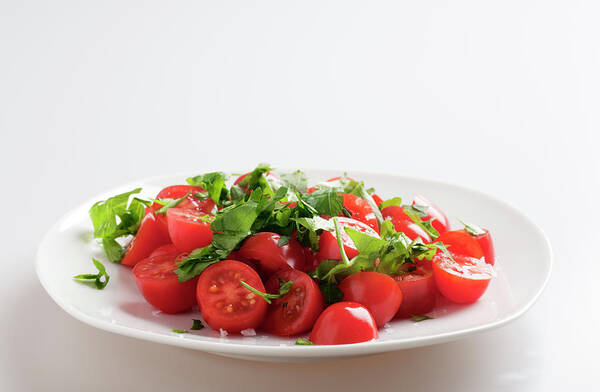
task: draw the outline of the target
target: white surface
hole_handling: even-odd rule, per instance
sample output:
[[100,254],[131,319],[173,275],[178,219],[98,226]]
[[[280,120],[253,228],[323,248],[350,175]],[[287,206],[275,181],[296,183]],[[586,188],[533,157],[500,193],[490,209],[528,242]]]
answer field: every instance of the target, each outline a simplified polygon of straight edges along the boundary
[[[380,335],[377,341],[351,345],[300,347],[294,345],[295,339],[270,336],[261,332],[257,337],[223,336],[209,328],[187,334],[173,333],[172,329],[189,330],[192,317],[201,318],[197,309],[178,315],[163,314],[147,303],[139,292],[129,268],[110,264],[103,252],[91,235],[92,229],[88,211],[95,202],[139,187],[143,188],[141,195],[146,198],[153,197],[164,187],[185,182],[185,178],[199,174],[192,172],[186,175],[163,176],[137,181],[103,193],[75,208],[60,219],[44,237],[38,251],[36,263],[36,272],[43,286],[55,302],[75,318],[100,329],[140,339],[240,358],[268,361],[305,361],[329,359],[342,359],[448,342],[504,325],[522,315],[538,298],[550,275],[552,255],[548,240],[536,225],[520,212],[502,202],[484,194],[454,185],[414,178],[356,172],[352,171],[347,175],[362,180],[370,187],[377,189],[378,195],[385,199],[398,196],[410,201],[414,194],[421,193],[430,197],[451,217],[462,217],[468,220],[476,219],[493,233],[497,274],[482,297],[475,304],[460,306],[440,300],[431,315],[433,319],[418,324],[410,320],[394,320],[379,331]],[[89,260],[93,257],[103,261],[112,280],[101,293],[86,286],[73,283],[72,276],[79,274],[84,267],[82,260]],[[310,185],[341,174],[334,171],[322,170],[306,171]],[[462,227],[453,219],[454,228]]]
[[[565,0],[330,2],[190,2],[186,3],[147,2],[9,1],[0,1],[0,160],[4,222],[0,229],[5,269],[0,283],[0,390],[116,390],[129,388],[228,391],[242,383],[246,391],[289,390],[381,390],[543,391],[590,390],[596,383],[600,339],[598,230],[600,185],[600,93],[599,2]],[[44,293],[34,274],[34,256],[42,235],[67,210],[105,189],[139,178],[208,166],[243,169],[264,160],[281,167],[326,167],[421,175],[455,182],[494,194],[526,212],[549,236],[555,252],[554,275],[539,302],[522,318],[503,328],[457,342],[358,359],[318,364],[269,364],[232,360],[188,350],[134,340],[93,329],[68,316]]]

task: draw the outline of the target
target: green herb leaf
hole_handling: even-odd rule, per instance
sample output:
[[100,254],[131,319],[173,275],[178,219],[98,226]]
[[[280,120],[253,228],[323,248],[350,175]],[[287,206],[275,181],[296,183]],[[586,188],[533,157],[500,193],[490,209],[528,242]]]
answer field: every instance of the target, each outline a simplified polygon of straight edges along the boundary
[[298,338],[295,343],[297,345],[314,345],[314,343],[309,340],[305,338]]
[[191,319],[193,320],[193,324],[190,330],[201,330],[205,327],[204,326],[201,321],[202,320],[195,319]]
[[432,226],[433,218],[429,221],[424,221],[422,218],[424,217],[422,207],[424,206],[410,205],[402,207],[404,211],[411,219],[412,221],[418,225],[433,239],[437,238],[439,236],[439,232]]
[[392,206],[401,206],[402,202],[402,199],[399,197],[395,197],[384,201],[379,205],[379,209],[382,210],[387,207]]
[[278,241],[278,246],[281,247],[288,244],[290,240],[290,237],[288,236],[281,236]]
[[412,315],[411,318],[414,322],[419,322],[430,319],[432,319],[434,318],[426,315]]
[[182,202],[189,196],[190,192],[187,192],[183,197],[176,199],[163,199],[159,201],[162,202],[166,202],[161,208],[155,211],[155,213],[165,215],[168,209],[173,208],[177,206]]
[[280,173],[279,176],[286,186],[296,191],[302,192],[306,192],[307,188],[307,178],[305,173],[299,170],[289,173]]
[[109,281],[110,277],[107,273],[103,264],[96,259],[92,258],[93,263],[98,270],[98,274],[83,274],[74,276],[73,279],[86,284],[92,285],[99,290],[101,290],[105,288]]
[[319,189],[314,192],[305,196],[302,200],[311,206],[316,210],[318,215],[324,215],[332,217],[337,216],[342,213],[343,201],[343,196],[339,195],[335,189]]
[[485,234],[485,232],[481,227],[474,224],[465,222],[461,220],[460,222],[464,225],[465,229],[466,232],[472,236],[476,236]]
[[260,290],[256,289],[245,282],[240,280],[241,285],[262,298],[269,304],[271,304],[271,299],[278,299],[282,297],[289,292],[293,284],[292,280],[282,283],[280,281],[279,294],[272,294],[261,292]]
[[343,295],[342,291],[338,288],[337,284],[330,282],[322,282],[319,286],[325,302],[327,305],[339,302],[343,299]]
[[225,183],[228,178],[227,174],[223,172],[212,172],[188,178],[187,181],[190,185],[199,186],[206,190],[207,194],[218,206],[222,206],[224,202],[229,201],[230,193],[226,188]]
[[269,165],[265,163],[261,163],[251,172],[242,179],[238,184],[240,187],[253,190],[259,188],[261,189],[263,193],[270,196],[274,194],[274,191],[269,182],[265,177],[265,174],[273,170]]
[[173,329],[172,328],[172,332],[180,334],[184,334],[189,332],[185,330]]

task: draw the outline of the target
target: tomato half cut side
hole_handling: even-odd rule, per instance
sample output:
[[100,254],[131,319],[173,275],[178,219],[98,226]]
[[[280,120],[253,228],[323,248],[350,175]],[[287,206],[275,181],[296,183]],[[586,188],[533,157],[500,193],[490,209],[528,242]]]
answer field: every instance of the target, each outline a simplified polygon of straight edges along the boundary
[[378,327],[382,326],[393,318],[401,305],[402,300],[402,292],[394,280],[389,276],[385,274],[377,272],[360,272],[349,275],[337,286],[342,292],[344,301],[356,302],[365,306],[371,313]]
[[263,276],[269,277],[274,273],[282,269],[289,268],[304,270],[306,265],[305,252],[301,245],[295,239],[291,238],[287,244],[279,246],[280,234],[268,232],[260,232],[246,239],[237,253],[243,258],[256,261],[259,266],[259,270]]
[[379,228],[377,220],[372,208],[366,200],[360,197],[350,194],[341,194],[343,197],[343,204],[347,211],[351,213],[351,218],[359,221],[364,223],[370,227],[374,230],[379,233]]
[[406,214],[401,206],[388,206],[381,211],[383,218],[391,221],[394,225],[396,231],[405,233],[412,241],[418,237],[422,239],[424,243],[431,243],[431,237],[427,233],[427,232],[418,225]]
[[495,263],[495,252],[493,243],[492,238],[490,233],[487,229],[483,229],[484,233],[482,234],[472,236],[473,240],[474,238],[480,246],[482,250],[486,263],[487,263],[493,266]]
[[422,218],[425,222],[433,218],[435,219],[432,224],[432,225],[440,234],[450,230],[450,224],[449,220],[445,214],[440,208],[423,196],[418,194],[414,198],[412,204],[427,207],[427,211],[428,215]]
[[435,240],[440,241],[446,245],[449,252],[472,258],[479,259],[484,256],[483,250],[476,239],[470,235],[464,230],[456,230],[443,233]]
[[154,213],[150,211],[142,220],[139,228],[136,234],[126,246],[124,255],[121,261],[121,265],[133,266],[141,260],[147,257],[157,248],[163,245],[169,244],[171,242],[167,232],[165,232],[164,228]]
[[[340,233],[346,254],[350,260],[358,254],[358,252],[354,243],[344,229],[346,227],[354,229],[358,231],[372,236],[376,238],[380,238],[379,234],[369,226],[362,222],[346,217],[338,217],[337,220],[341,229]],[[325,259],[336,260],[341,260],[341,256],[336,237],[335,232],[323,231],[319,240],[319,250],[317,258],[320,262]]]
[[183,252],[190,252],[195,249],[205,247],[211,243],[213,235],[210,225],[213,219],[213,216],[191,209],[172,208],[167,210],[167,219],[169,236],[174,245]]
[[210,266],[203,271],[198,280],[196,295],[202,316],[208,325],[215,330],[223,329],[231,333],[237,333],[245,329],[258,327],[265,315],[267,308],[266,301],[240,284],[243,281],[257,290],[264,292],[265,288],[258,274],[249,266],[241,262],[233,260],[224,260]]
[[359,303],[343,301],[331,305],[324,310],[317,320],[310,334],[310,341],[317,345],[327,345],[350,344],[370,341],[378,338],[378,331],[376,323],[368,309]]
[[178,267],[176,261],[179,259],[171,254],[163,254],[156,256],[147,258],[137,263],[133,269],[133,273],[135,278],[137,287],[148,303],[165,313],[173,314],[183,312],[192,308],[196,302],[196,288],[197,278],[184,282],[178,282],[178,277],[173,271]]
[[279,299],[274,299],[268,307],[267,313],[261,327],[266,331],[273,334],[281,336],[287,336],[296,335],[310,330],[321,313],[324,307],[324,301],[320,289],[310,276],[303,272],[293,269],[288,269],[276,273],[266,282],[265,287],[268,293],[277,294],[280,286],[280,279],[293,282],[289,292]]
[[396,283],[402,292],[403,297],[402,302],[395,316],[397,318],[405,318],[417,315],[424,315],[434,309],[436,302],[437,290],[432,270],[420,267],[416,267],[414,271],[399,275],[393,276]]
[[466,304],[475,302],[483,295],[487,288],[491,279],[495,274],[493,267],[482,260],[463,256],[463,255],[452,254],[453,260],[443,253],[437,253],[433,260],[433,275],[439,292],[444,296],[455,303]]
[[[194,194],[205,192],[205,191],[202,187],[189,185],[172,185],[163,189],[157,194],[156,199],[177,199],[181,198],[187,194],[190,194],[182,202],[178,204],[176,208],[188,209],[192,209],[209,214],[213,209],[215,205],[214,201],[210,198],[202,199],[197,198]],[[154,211],[162,207],[163,206],[155,202],[151,207]]]

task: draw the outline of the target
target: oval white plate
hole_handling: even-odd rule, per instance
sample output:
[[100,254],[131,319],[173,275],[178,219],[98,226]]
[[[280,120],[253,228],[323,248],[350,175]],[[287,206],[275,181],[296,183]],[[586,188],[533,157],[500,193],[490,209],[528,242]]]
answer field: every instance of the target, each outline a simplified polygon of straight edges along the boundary
[[[380,331],[380,338],[376,341],[351,345],[329,346],[294,346],[294,338],[286,339],[264,335],[259,332],[257,336],[222,336],[209,328],[184,334],[173,333],[173,329],[189,330],[193,318],[199,318],[198,309],[179,315],[162,314],[151,307],[138,292],[129,268],[108,262],[91,234],[91,224],[87,212],[94,202],[136,187],[143,187],[142,195],[152,197],[164,186],[184,182],[186,175],[153,178],[126,185],[98,196],[74,209],[57,222],[44,237],[37,254],[37,274],[43,286],[56,303],[74,317],[94,327],[132,337],[199,350],[232,357],[269,361],[304,361],[357,356],[446,342],[503,325],[523,314],[535,301],[541,293],[550,275],[552,260],[551,248],[543,232],[520,212],[503,202],[485,194],[459,186],[423,179],[367,173],[353,172],[352,177],[362,179],[369,186],[373,186],[383,198],[401,195],[408,201],[417,193],[425,195],[441,207],[452,220],[453,227],[459,227],[456,218],[478,223],[492,231],[497,255],[497,277],[491,283],[486,293],[477,303],[467,306],[454,305],[443,301],[432,314],[434,319],[416,323],[410,320],[394,321]],[[107,287],[101,291],[73,282],[72,275],[96,271],[91,262],[92,256],[103,261],[111,278]],[[332,171],[312,170],[306,172],[311,182],[321,181],[340,174]]]

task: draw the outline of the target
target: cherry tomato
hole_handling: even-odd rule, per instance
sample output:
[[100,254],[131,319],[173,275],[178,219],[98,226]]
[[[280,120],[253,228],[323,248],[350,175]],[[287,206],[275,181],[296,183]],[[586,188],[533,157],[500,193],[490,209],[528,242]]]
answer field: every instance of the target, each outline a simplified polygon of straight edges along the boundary
[[305,270],[305,252],[301,245],[294,239],[290,238],[288,244],[281,246],[278,244],[281,237],[279,234],[268,232],[260,232],[246,239],[238,251],[239,255],[247,259],[257,261],[259,265],[259,270],[264,276],[268,277],[279,270],[287,268],[295,268],[301,270]]
[[[209,198],[201,200],[194,196],[195,193],[204,192],[206,191],[199,186],[183,185],[172,185],[174,186],[169,186],[161,190],[156,197],[156,199],[178,199],[189,193],[185,200],[178,204],[176,208],[187,209],[192,209],[209,214],[213,209],[215,205],[214,201]],[[157,203],[153,203],[151,207],[154,211],[163,206]]]
[[421,219],[425,221],[435,218],[432,225],[440,234],[450,230],[450,223],[448,219],[442,210],[423,196],[421,195],[415,195],[412,205],[426,206],[427,208],[428,215]]
[[495,253],[493,243],[490,232],[486,229],[483,229],[485,233],[483,234],[471,236],[476,240],[480,246],[482,250],[486,263],[493,265],[495,264]]
[[350,194],[341,194],[344,200],[343,204],[347,211],[351,212],[351,218],[362,222],[369,226],[377,232],[379,232],[379,228],[377,220],[372,208],[366,200],[357,196]]
[[207,246],[212,241],[213,233],[210,227],[211,219],[205,219],[211,217],[210,215],[191,209],[169,208],[166,213],[167,217],[168,229],[170,238],[174,245],[183,252],[190,252],[195,249]]
[[178,276],[173,272],[177,267],[176,262],[177,258],[171,254],[163,254],[157,256],[145,258],[136,264],[133,271],[137,286],[144,297],[150,304],[165,313],[173,314],[189,310],[196,304],[195,290],[196,291],[197,278],[184,282],[178,282]]
[[406,318],[415,315],[423,315],[433,310],[436,300],[437,291],[434,278],[431,269],[427,269],[422,267],[417,267],[414,271],[399,275],[393,276],[396,283],[402,292],[403,297],[402,302],[395,317],[398,318]]
[[223,329],[231,333],[237,333],[244,329],[255,328],[263,321],[267,308],[267,302],[240,284],[243,281],[257,290],[265,292],[263,284],[257,273],[249,266],[241,262],[233,260],[224,260],[210,266],[203,271],[198,281],[196,292],[197,299],[203,318],[210,327],[215,330]]
[[435,240],[440,241],[446,245],[449,252],[477,259],[481,258],[484,256],[482,248],[477,241],[464,230],[456,230],[443,233]]
[[[341,229],[340,234],[344,247],[345,252],[349,259],[352,258],[358,254],[356,247],[350,237],[343,228],[348,227],[377,238],[380,238],[379,234],[369,226],[359,221],[350,218],[342,217],[338,217],[337,219]],[[318,258],[319,262],[325,259],[337,260],[341,260],[341,256],[336,237],[335,232],[323,231],[319,240],[319,247]]]
[[424,243],[431,243],[431,237],[405,213],[402,207],[398,206],[388,206],[381,211],[384,219],[389,219],[394,225],[396,231],[404,233],[411,239],[421,238]]
[[491,279],[495,274],[493,268],[482,260],[468,257],[463,255],[453,254],[453,262],[449,257],[443,253],[437,253],[433,260],[433,275],[438,289],[442,295],[454,302],[463,304],[472,303],[481,297],[487,288]]
[[299,334],[310,330],[321,313],[324,307],[324,301],[320,289],[310,276],[301,271],[293,269],[286,269],[275,274],[266,282],[265,286],[268,293],[277,294],[280,286],[280,278],[286,281],[293,281],[290,291],[281,298],[272,300],[262,324],[262,328],[266,331],[281,336],[287,336]]
[[154,250],[149,256],[150,257],[169,255],[176,256],[180,255],[182,252],[175,245],[171,244],[167,244],[159,247]]
[[402,299],[402,292],[394,280],[389,276],[385,274],[377,272],[359,272],[346,277],[338,286],[344,295],[343,300],[362,304],[370,311],[378,327],[382,326],[393,318],[401,305]]
[[379,206],[384,201],[381,197],[376,194],[373,193],[371,196],[376,205]]
[[143,219],[136,234],[126,246],[124,255],[121,261],[121,265],[133,266],[141,260],[149,256],[153,250],[160,246],[171,243],[168,235],[154,213],[148,213]]
[[342,301],[331,305],[324,310],[317,320],[310,334],[310,341],[317,345],[328,345],[349,344],[370,341],[378,338],[378,330],[374,319],[368,309],[359,303]]

